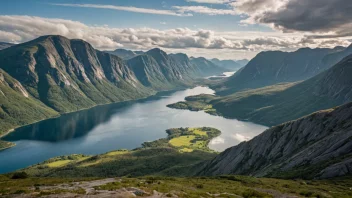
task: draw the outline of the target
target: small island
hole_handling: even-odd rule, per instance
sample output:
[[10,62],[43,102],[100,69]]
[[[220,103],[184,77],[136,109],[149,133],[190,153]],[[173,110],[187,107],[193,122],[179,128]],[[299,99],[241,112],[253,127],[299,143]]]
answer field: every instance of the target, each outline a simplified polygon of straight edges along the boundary
[[203,127],[199,128],[178,128],[170,129],[166,130],[169,137],[150,142],[146,142],[141,145],[145,148],[162,147],[171,147],[177,149],[180,153],[188,152],[192,152],[195,150],[200,150],[210,152],[215,152],[208,147],[210,140],[220,135],[222,132],[214,128],[208,127]]
[[209,114],[214,115],[220,115],[220,113],[212,106],[211,101],[217,99],[217,96],[206,94],[200,94],[202,95],[190,96],[185,98],[185,101],[183,101],[172,104],[167,105],[167,107],[175,109],[180,109],[194,111],[203,111]]

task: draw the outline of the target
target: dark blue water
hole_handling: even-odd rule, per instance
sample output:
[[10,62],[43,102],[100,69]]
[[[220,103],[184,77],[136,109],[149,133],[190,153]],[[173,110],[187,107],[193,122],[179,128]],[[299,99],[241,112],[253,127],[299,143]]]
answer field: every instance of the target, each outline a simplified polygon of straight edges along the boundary
[[2,139],[16,143],[15,147],[0,152],[0,173],[12,171],[35,164],[56,156],[72,154],[98,154],[119,149],[133,149],[140,146],[144,142],[166,137],[165,130],[169,128],[186,127],[200,127],[204,126],[215,127],[222,131],[222,135],[214,139],[210,144],[210,148],[220,151],[237,144],[242,141],[247,140],[263,132],[267,127],[251,123],[209,115],[203,112],[193,112],[185,110],[179,110],[167,108],[166,105],[183,100],[186,96],[195,95],[203,93],[212,94],[214,90],[204,87],[196,87],[196,88],[179,91],[160,94],[145,100],[100,106],[90,109],[64,115],[60,117],[43,121],[35,124],[20,128],[11,133]]

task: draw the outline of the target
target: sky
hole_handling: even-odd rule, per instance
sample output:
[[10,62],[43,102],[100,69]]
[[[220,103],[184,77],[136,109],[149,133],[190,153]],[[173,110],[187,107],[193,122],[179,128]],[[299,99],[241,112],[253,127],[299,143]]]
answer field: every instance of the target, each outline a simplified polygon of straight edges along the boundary
[[260,52],[271,50],[293,51],[304,47],[317,48],[332,48],[336,46],[348,46],[352,41],[352,5],[351,0],[0,0],[0,42],[22,43],[36,38],[43,35],[61,35],[71,39],[82,39],[90,43],[99,50],[113,50],[119,48],[134,50],[147,50],[158,47],[169,53],[185,53],[190,56],[225,59],[250,59]]

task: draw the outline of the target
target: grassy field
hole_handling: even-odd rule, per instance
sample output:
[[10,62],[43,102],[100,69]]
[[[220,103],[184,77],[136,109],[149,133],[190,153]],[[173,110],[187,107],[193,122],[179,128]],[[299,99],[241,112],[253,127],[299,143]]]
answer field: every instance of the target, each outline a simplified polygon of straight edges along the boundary
[[168,142],[170,146],[179,149],[180,152],[191,152],[194,150],[201,150],[205,151],[212,152],[208,147],[208,143],[209,143],[211,139],[219,135],[221,132],[213,128],[205,127],[201,128],[188,128],[170,129],[166,132],[169,134],[168,138],[169,142]]
[[71,197],[88,195],[94,197],[99,197],[105,195],[111,195],[111,197],[143,197],[153,195],[158,195],[161,197],[229,197],[259,198],[282,197],[308,197],[331,198],[347,198],[352,196],[352,192],[350,189],[352,185],[352,178],[337,178],[329,180],[308,181],[306,180],[285,180],[265,178],[256,178],[244,176],[195,177],[188,178],[178,177],[160,177],[156,176],[129,178],[125,177],[117,178],[77,178],[73,179],[55,178],[36,178],[14,179],[4,176],[0,176],[0,197],[19,197],[28,196],[41,197],[51,195],[65,195]]
[[124,176],[130,175],[133,176],[158,175],[170,176],[179,175],[189,175],[196,174],[197,170],[193,169],[195,165],[202,163],[215,157],[216,153],[208,148],[208,144],[211,139],[222,133],[217,129],[205,127],[199,128],[176,128],[167,130],[168,137],[151,142],[144,142],[143,147],[132,150],[120,150],[108,152],[104,154],[92,156],[80,155],[61,156],[53,158],[36,165],[30,167],[23,170],[30,176],[39,177],[101,177]]
[[177,147],[191,147],[192,145],[192,141],[197,137],[194,135],[189,135],[185,136],[181,136],[176,138],[171,139],[169,142],[172,146]]

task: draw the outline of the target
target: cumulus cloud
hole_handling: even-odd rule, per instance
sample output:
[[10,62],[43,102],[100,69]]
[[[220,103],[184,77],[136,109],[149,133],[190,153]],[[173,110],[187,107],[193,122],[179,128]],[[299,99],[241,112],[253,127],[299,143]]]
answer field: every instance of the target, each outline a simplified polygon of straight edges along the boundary
[[124,48],[138,50],[147,50],[152,48],[159,47],[169,52],[184,52],[190,55],[210,57],[239,58],[250,58],[260,51],[265,50],[290,50],[302,47],[335,47],[336,43],[344,45],[349,45],[349,40],[334,39],[320,39],[308,38],[301,34],[294,33],[266,32],[219,32],[201,29],[193,30],[186,28],[180,28],[161,30],[150,28],[111,28],[108,26],[89,26],[81,22],[61,19],[36,17],[30,16],[14,16],[0,15],[0,41],[19,43],[31,40],[42,35],[61,35],[72,39],[76,38],[85,40],[93,45],[95,48],[103,50],[110,50],[118,48]]
[[275,28],[286,32],[297,31],[315,33],[315,38],[322,38],[341,37],[352,36],[352,5],[350,0],[273,0],[238,0],[235,2],[230,3],[238,14],[246,15],[248,17],[242,22],[247,23],[255,23],[268,24]]

